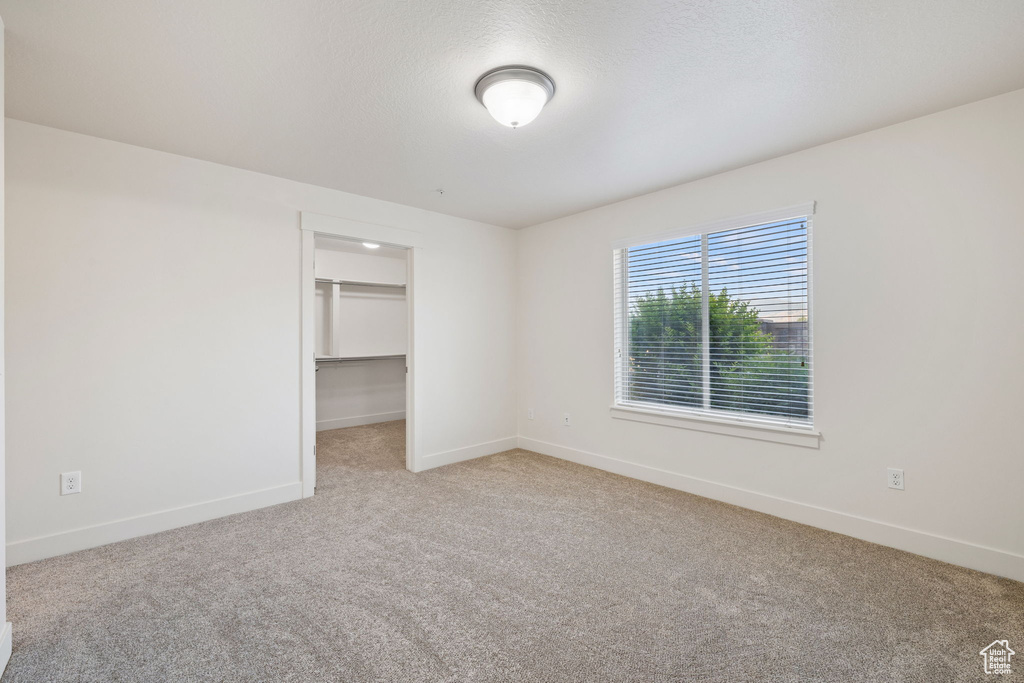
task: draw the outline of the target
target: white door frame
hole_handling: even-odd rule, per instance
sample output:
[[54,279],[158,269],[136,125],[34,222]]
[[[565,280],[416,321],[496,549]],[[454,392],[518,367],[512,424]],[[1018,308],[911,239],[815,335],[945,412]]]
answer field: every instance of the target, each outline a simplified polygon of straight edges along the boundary
[[415,385],[415,299],[414,266],[417,254],[424,247],[424,236],[418,232],[302,211],[300,223],[302,234],[301,328],[300,438],[302,497],[309,497],[314,494],[316,479],[316,440],[315,285],[314,261],[316,236],[321,235],[359,241],[368,241],[407,249],[407,274],[406,295],[408,314],[408,341],[406,355],[406,468],[414,472],[420,469],[415,427],[416,402]]

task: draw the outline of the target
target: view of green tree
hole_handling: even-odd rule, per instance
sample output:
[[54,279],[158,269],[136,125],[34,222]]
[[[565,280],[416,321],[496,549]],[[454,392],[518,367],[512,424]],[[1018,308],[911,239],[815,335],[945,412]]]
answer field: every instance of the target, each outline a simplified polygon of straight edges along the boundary
[[[788,350],[774,347],[773,336],[762,329],[758,309],[747,302],[731,296],[724,290],[709,297],[711,408],[801,418],[808,416],[808,372],[804,358]],[[700,288],[695,284],[672,289],[667,294],[663,289],[635,298],[630,313],[629,395],[632,400],[699,408],[703,406],[703,350]]]

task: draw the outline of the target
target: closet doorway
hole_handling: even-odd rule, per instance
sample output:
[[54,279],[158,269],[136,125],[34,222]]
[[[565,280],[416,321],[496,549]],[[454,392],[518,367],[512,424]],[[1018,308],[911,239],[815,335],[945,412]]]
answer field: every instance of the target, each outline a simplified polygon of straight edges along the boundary
[[411,363],[412,335],[412,248],[331,234],[303,232],[303,336],[302,473],[304,498],[314,494],[316,470],[316,433],[397,420],[406,420],[406,468],[413,470]]

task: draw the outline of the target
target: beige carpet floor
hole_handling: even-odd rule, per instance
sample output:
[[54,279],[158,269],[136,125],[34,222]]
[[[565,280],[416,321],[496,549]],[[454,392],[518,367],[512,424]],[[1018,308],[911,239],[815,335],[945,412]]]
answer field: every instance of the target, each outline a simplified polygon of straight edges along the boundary
[[1024,585],[528,452],[512,451],[415,475],[403,470],[403,422],[324,432],[318,436],[319,488],[313,498],[8,569],[9,615],[14,624],[14,653],[3,681],[445,681],[621,682],[628,681],[985,681],[978,652],[992,640],[1007,638],[1022,658],[1010,680],[1024,679]]

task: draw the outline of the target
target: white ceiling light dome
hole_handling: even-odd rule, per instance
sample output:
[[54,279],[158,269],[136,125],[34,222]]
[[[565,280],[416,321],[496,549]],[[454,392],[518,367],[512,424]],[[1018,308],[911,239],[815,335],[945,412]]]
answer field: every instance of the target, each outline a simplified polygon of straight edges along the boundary
[[553,80],[546,74],[536,69],[522,66],[506,66],[488,72],[479,79],[475,88],[476,97],[487,109],[494,119],[503,125],[514,128],[523,126],[533,121],[553,95],[555,90]]

